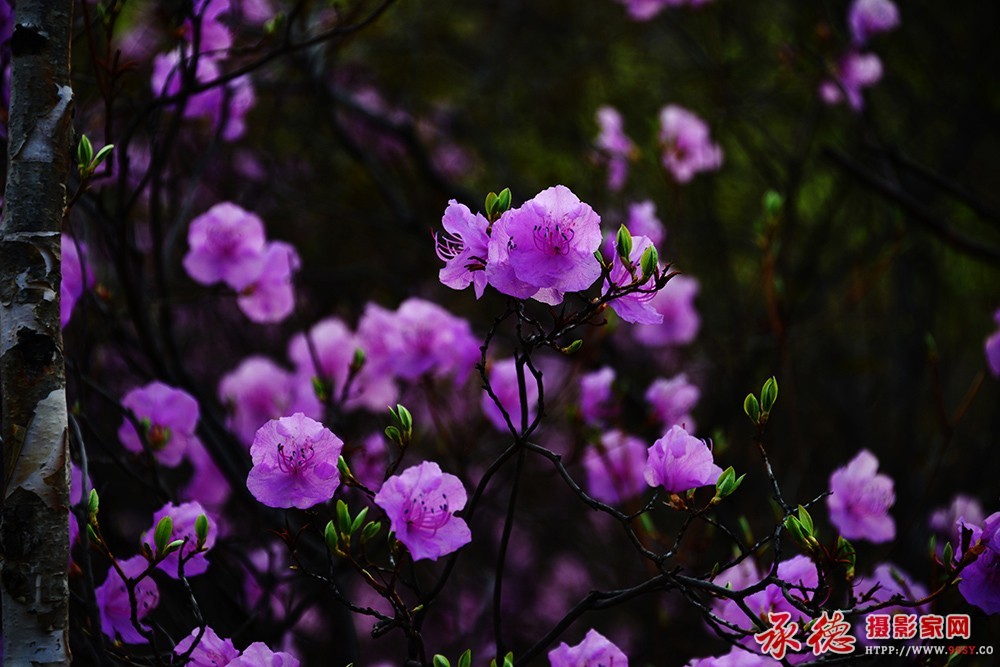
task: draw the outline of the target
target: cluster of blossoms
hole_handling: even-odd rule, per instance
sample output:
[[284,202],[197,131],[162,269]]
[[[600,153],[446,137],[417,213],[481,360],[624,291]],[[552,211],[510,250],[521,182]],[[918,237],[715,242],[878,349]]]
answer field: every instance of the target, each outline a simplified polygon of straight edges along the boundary
[[829,105],[845,102],[855,111],[860,111],[864,104],[862,89],[872,86],[882,78],[882,62],[876,54],[861,52],[874,35],[894,30],[899,24],[899,12],[892,0],[854,0],[849,9],[847,21],[852,37],[850,49],[840,57],[832,68],[832,77],[822,82],[819,89],[820,98]]
[[300,259],[295,249],[289,244],[278,241],[267,241],[263,221],[257,216],[228,201],[215,205],[192,221],[188,233],[189,250],[183,260],[184,267],[190,277],[200,284],[209,285],[222,282],[237,292],[239,309],[252,321],[263,323],[283,321],[294,310],[295,300],[292,276],[300,267]]
[[664,9],[668,7],[680,7],[686,5],[698,8],[711,2],[711,0],[618,0],[618,2],[624,5],[629,16],[636,21],[646,21],[652,19]]

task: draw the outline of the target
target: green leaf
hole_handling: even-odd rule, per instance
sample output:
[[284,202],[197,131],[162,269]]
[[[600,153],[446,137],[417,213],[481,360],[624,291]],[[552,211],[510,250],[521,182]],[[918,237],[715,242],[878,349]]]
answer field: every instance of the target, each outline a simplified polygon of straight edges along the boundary
[[402,444],[402,440],[401,435],[399,429],[395,426],[391,426],[386,427],[384,431],[387,437],[392,441],[398,444]]
[[81,171],[84,171],[89,168],[93,159],[93,147],[88,137],[84,133],[80,138],[77,150],[77,159],[78,165]]
[[342,477],[348,477],[352,476],[351,472],[347,463],[343,456],[338,456],[337,467],[338,471]]
[[169,515],[163,517],[157,524],[154,530],[154,544],[157,555],[165,555],[165,550],[169,542],[173,532],[173,523],[172,519]]
[[471,667],[471,663],[472,657],[471,649],[466,649],[461,655],[458,662],[458,667]]
[[324,540],[328,549],[332,552],[335,552],[339,541],[337,531],[333,521],[331,519],[326,525],[324,529]]
[[583,343],[582,339],[577,339],[561,350],[565,354],[570,355],[576,353],[582,347]]
[[336,512],[338,529],[341,534],[350,534],[351,519],[348,506],[343,500],[338,500],[336,504]]
[[381,522],[369,522],[362,530],[362,540],[367,541],[375,537],[380,531],[382,526]]
[[181,548],[186,541],[183,539],[179,539],[170,542],[166,545],[161,555],[167,555]]
[[798,519],[804,530],[808,535],[813,536],[815,533],[815,526],[810,514],[802,505],[798,505]]
[[513,652],[508,652],[504,657],[503,662],[505,667],[513,667],[514,661],[514,656]]
[[90,164],[90,168],[94,169],[102,163],[114,148],[114,144],[108,144],[100,149],[93,158]]
[[497,194],[491,191],[485,198],[484,209],[489,221],[495,220],[497,216],[496,212],[498,203],[498,198]]
[[753,393],[747,395],[744,401],[744,410],[747,415],[754,424],[759,424],[760,420],[760,406],[756,397]]
[[780,213],[783,206],[783,197],[777,192],[773,190],[769,190],[765,192],[762,200],[762,204],[765,212],[770,218],[776,218]]
[[96,489],[91,489],[88,499],[88,513],[91,519],[92,519],[98,515],[100,502],[98,493]]
[[771,376],[763,385],[761,396],[761,411],[766,414],[771,412],[778,395],[778,385],[775,377]]
[[438,654],[433,656],[432,661],[433,667],[451,667],[449,660],[442,655]]
[[497,214],[502,214],[510,209],[512,197],[510,189],[505,187],[499,194],[497,198],[496,210]]
[[411,413],[402,404],[397,404],[396,408],[397,408],[396,414],[402,433],[408,437],[412,434],[413,421]]
[[359,513],[351,524],[350,529],[350,534],[352,535],[358,531],[363,524],[366,517],[368,511],[368,507],[364,507]]

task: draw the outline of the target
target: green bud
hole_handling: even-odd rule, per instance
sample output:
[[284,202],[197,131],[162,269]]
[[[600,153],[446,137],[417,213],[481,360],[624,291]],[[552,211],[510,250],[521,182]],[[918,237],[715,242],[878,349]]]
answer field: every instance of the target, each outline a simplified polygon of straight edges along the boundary
[[433,656],[432,661],[433,667],[451,667],[449,660],[442,655],[438,654]]
[[313,376],[311,380],[313,392],[316,397],[320,402],[324,402],[330,398],[330,383],[318,376]]
[[370,522],[362,530],[362,540],[367,541],[372,539],[381,531],[381,522]]
[[492,191],[485,197],[484,209],[486,213],[488,220],[492,221],[496,219],[497,215],[496,211],[499,197]]
[[398,444],[402,444],[402,440],[400,432],[398,428],[394,426],[389,426],[384,429],[385,434],[390,440]]
[[342,500],[338,500],[336,504],[336,512],[338,529],[341,534],[350,534],[351,520],[348,505]]
[[617,233],[616,240],[616,253],[622,258],[623,263],[627,263],[629,259],[632,250],[633,244],[632,236],[626,226],[623,223],[620,227]]
[[658,267],[658,252],[654,246],[650,245],[643,252],[640,258],[640,268],[642,272],[643,282],[654,274]]
[[207,516],[205,514],[201,514],[196,518],[195,525],[195,531],[197,542],[197,548],[202,548],[206,541],[208,533],[209,527]]
[[810,536],[815,536],[815,526],[810,514],[802,505],[798,505],[798,519],[805,532]]
[[765,212],[769,217],[774,218],[780,214],[783,206],[783,197],[777,192],[773,190],[767,190],[764,195],[762,201],[763,208]]
[[366,352],[360,347],[354,350],[350,367],[350,371],[356,373],[362,369],[366,362]]
[[99,511],[99,506],[100,502],[98,493],[95,489],[91,489],[88,499],[88,513],[91,520],[95,519]]
[[513,652],[509,652],[504,656],[503,663],[503,667],[513,667],[514,663],[514,656]]
[[784,526],[794,541],[803,547],[808,544],[807,540],[807,536],[799,520],[793,515],[788,515],[784,521]]
[[401,403],[396,405],[397,410],[396,414],[400,427],[402,433],[408,437],[412,434],[412,427],[413,425],[411,413]]
[[173,523],[172,519],[169,515],[162,518],[158,523],[154,530],[154,544],[158,555],[165,555],[165,550],[169,542],[173,532]]
[[343,456],[338,456],[337,468],[342,478],[348,478],[352,476],[351,472],[346,461]]
[[766,414],[771,412],[778,395],[778,385],[775,377],[771,376],[763,385],[761,396],[761,411]]
[[510,209],[512,196],[509,188],[504,188],[497,197],[496,211],[498,215],[503,213]]
[[184,538],[169,542],[165,547],[161,555],[167,555],[176,551],[182,547],[185,542]]
[[139,422],[143,433],[147,434],[151,431],[152,425],[151,420],[147,417],[143,417]]
[[89,541],[95,543],[99,543],[100,541],[94,528],[89,522],[86,526],[86,530],[88,537]]
[[458,662],[458,667],[471,667],[471,662],[472,658],[471,649],[466,649],[461,655]]
[[758,424],[760,420],[760,406],[756,397],[753,393],[749,393],[745,399],[744,404],[744,410],[747,415],[754,424]]
[[93,147],[88,137],[84,133],[80,138],[77,150],[77,159],[79,168],[81,171],[86,171],[90,166],[93,159]]
[[576,353],[582,347],[583,343],[582,339],[575,340],[567,346],[561,349],[564,354],[569,355]]
[[729,496],[742,484],[745,474],[742,475],[737,478],[733,467],[731,465],[721,474],[717,481],[715,497],[720,500]]
[[368,507],[364,507],[354,519],[350,526],[350,530],[349,531],[351,535],[355,534],[363,524],[366,517],[368,511]]
[[90,169],[95,169],[104,161],[114,148],[114,144],[108,144],[100,149],[94,157],[90,165]]
[[945,544],[945,545],[942,551],[942,562],[946,565],[950,565],[953,560],[953,550],[952,546],[950,542]]
[[328,549],[332,552],[336,551],[339,541],[337,531],[333,521],[331,519],[326,525],[324,529],[324,540]]

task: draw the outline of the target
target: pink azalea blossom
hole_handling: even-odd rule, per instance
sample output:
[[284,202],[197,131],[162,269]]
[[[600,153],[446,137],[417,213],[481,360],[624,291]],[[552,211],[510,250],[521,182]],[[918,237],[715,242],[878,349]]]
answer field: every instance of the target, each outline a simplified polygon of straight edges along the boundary
[[[199,418],[199,409],[197,401],[185,391],[171,387],[159,381],[155,381],[145,386],[129,391],[122,400],[123,407],[131,410],[135,417],[144,427],[148,423],[145,434],[148,445],[159,463],[172,467],[179,465],[189,447],[202,446],[194,432]],[[126,449],[138,453],[143,451],[143,444],[130,419],[124,418],[118,432],[119,439]]]
[[644,476],[644,466],[647,454],[647,447],[642,441],[619,430],[614,430],[602,434],[599,446],[589,445],[584,455],[583,463],[587,476],[587,489],[590,495],[599,500],[611,504],[628,500],[639,495],[647,488]]
[[340,474],[336,466],[343,447],[343,441],[318,422],[299,412],[291,416],[269,421],[258,430],[250,450],[253,466],[247,478],[247,487],[257,500],[270,507],[307,509],[332,497],[340,483]]
[[695,278],[684,275],[676,275],[668,281],[665,287],[657,292],[649,304],[663,316],[663,323],[656,325],[640,325],[633,327],[631,333],[636,342],[646,346],[657,347],[683,345],[693,342],[700,328],[700,318],[694,304],[694,300],[700,289],[699,283]]
[[614,369],[608,365],[596,371],[583,375],[580,379],[580,415],[585,423],[592,426],[597,426],[605,423],[616,415],[618,410],[613,397],[612,388],[616,375]]
[[[652,303],[655,293],[655,277],[650,275],[638,291],[621,296],[611,301],[610,306],[622,320],[636,324],[657,325],[663,323],[663,316]],[[633,284],[633,275],[624,264],[620,256],[615,253],[605,286],[606,291],[612,287],[622,288]],[[642,236],[633,236],[633,245],[629,258],[636,276],[641,277],[640,260],[645,250],[653,245],[649,238]]]
[[987,517],[980,526],[965,524],[965,526],[972,529],[971,545],[980,544],[984,549],[973,562],[962,570],[962,578],[957,587],[966,601],[991,615],[1000,613],[1000,512],[996,512]]
[[877,474],[878,460],[870,451],[863,449],[844,467],[838,469],[831,475],[830,482],[831,495],[827,497],[830,519],[842,536],[850,540],[860,539],[878,543],[887,542],[895,539],[895,524],[888,511],[895,501],[893,481],[885,474]]
[[[127,585],[112,565],[104,582],[95,589],[95,596],[101,619],[101,629],[109,637],[114,638],[118,635],[125,644],[145,643],[147,641],[131,623],[131,607]],[[137,604],[137,617],[141,621],[157,606],[159,599],[158,587],[152,577],[146,576],[135,585],[135,596]],[[136,578],[146,570],[149,564],[144,557],[138,555],[128,559],[117,561],[125,576],[131,579]]]
[[295,248],[284,242],[275,241],[267,244],[263,252],[260,271],[249,284],[241,288],[237,301],[240,308],[249,319],[258,323],[273,323],[282,321],[294,311],[295,297],[292,275],[301,267],[301,261]]
[[692,180],[697,173],[719,170],[723,161],[723,153],[721,148],[711,141],[709,127],[701,118],[685,108],[675,105],[667,105],[660,111],[660,122],[661,126],[660,139],[663,149],[662,162],[678,183],[684,184]]
[[488,221],[479,213],[473,214],[468,207],[454,200],[450,200],[442,218],[443,233],[436,234],[436,251],[439,258],[447,264],[439,271],[439,281],[452,289],[461,290],[473,284],[477,300],[482,297],[487,283],[487,278],[485,270],[488,253],[487,247],[489,240],[487,233]]
[[594,255],[601,243],[600,219],[590,206],[582,202],[566,186],[558,185],[543,191],[517,209],[509,210],[494,224],[488,247],[487,280],[500,292],[519,298],[533,297],[551,304],[560,303],[564,292],[587,290],[601,274],[600,266]]
[[262,642],[255,642],[248,646],[239,657],[228,663],[228,667],[299,667],[300,661],[288,652],[274,652]]
[[[196,576],[206,572],[209,565],[206,552],[215,545],[218,529],[215,519],[197,502],[189,502],[178,505],[169,502],[163,507],[153,514],[152,526],[146,535],[147,539],[152,535],[156,527],[164,517],[171,517],[173,525],[171,540],[188,540],[181,548],[169,555],[156,566],[172,578],[178,578],[178,565],[181,557],[185,557],[184,576]],[[208,530],[204,546],[206,550],[188,558],[197,549],[197,540],[195,524],[200,515],[205,515],[208,521]]]
[[209,285],[222,281],[234,289],[240,290],[252,283],[260,274],[265,260],[265,233],[263,221],[257,216],[229,202],[221,202],[193,220],[188,231],[189,250],[183,260],[184,269],[196,281],[204,285]]
[[70,320],[74,306],[85,290],[93,279],[88,267],[84,265],[85,257],[81,257],[81,252],[86,253],[85,247],[67,234],[63,234],[61,238],[62,274],[60,288],[60,305],[61,325],[64,329]]
[[689,382],[686,374],[682,373],[672,378],[658,378],[652,382],[645,394],[645,398],[651,409],[653,416],[659,424],[667,428],[676,425],[683,425],[687,431],[695,431],[695,424],[690,414],[700,398],[700,391],[697,386]]
[[223,377],[219,383],[218,394],[220,402],[228,408],[227,426],[240,440],[248,445],[252,443],[257,430],[267,421],[286,415],[292,399],[293,375],[269,359],[259,356],[252,356],[243,360],[238,367]]
[[[187,663],[188,667],[224,667],[241,654],[234,646],[231,640],[227,638],[222,638],[210,627],[205,627],[200,639],[191,653]],[[200,629],[196,627],[189,635],[180,640],[174,648],[174,653],[179,656],[185,654],[192,646],[198,637]]]
[[712,452],[707,443],[690,435],[681,426],[675,425],[649,448],[644,474],[647,484],[652,487],[661,487],[672,493],[682,493],[694,488],[714,484],[723,470],[714,463]]
[[628,658],[616,645],[595,630],[590,629],[581,643],[571,647],[564,642],[548,653],[549,662],[551,667],[628,667]]
[[[515,429],[521,429],[521,408],[516,366],[513,357],[492,362],[488,367],[488,377],[493,391],[508,414]],[[482,391],[481,406],[484,414],[493,426],[499,430],[507,432],[508,428],[502,412],[487,392]],[[534,420],[537,410],[538,386],[529,370],[525,368],[525,376],[528,411],[527,420],[529,424]]]
[[874,35],[894,30],[900,23],[899,9],[891,0],[854,0],[850,7],[848,15],[848,23],[852,36],[853,41],[856,46],[862,46]]
[[838,62],[834,69],[833,78],[821,83],[819,91],[821,99],[827,104],[834,105],[846,100],[849,106],[855,111],[859,111],[863,108],[864,102],[861,89],[872,86],[882,78],[882,63],[877,55],[851,51],[844,55]]
[[428,559],[436,560],[441,556],[452,553],[471,541],[471,532],[466,522],[453,514],[465,506],[467,499],[466,492],[460,480],[452,474],[443,473],[435,462],[423,462],[387,479],[374,498],[374,503],[385,511],[396,537],[410,552],[414,560]]
[[599,134],[595,141],[595,144],[608,164],[608,188],[614,192],[620,191],[624,185],[627,177],[629,160],[635,151],[635,146],[631,139],[624,133],[622,116],[616,109],[610,106],[602,106],[597,109],[596,117],[599,128]]

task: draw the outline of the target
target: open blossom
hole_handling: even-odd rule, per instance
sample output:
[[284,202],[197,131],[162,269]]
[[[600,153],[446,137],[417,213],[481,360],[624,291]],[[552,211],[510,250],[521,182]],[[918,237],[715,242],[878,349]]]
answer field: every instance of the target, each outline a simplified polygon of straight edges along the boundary
[[[786,612],[792,615],[793,620],[803,621],[804,614],[792,604],[792,599],[810,599],[819,582],[817,566],[806,556],[800,555],[779,563],[776,574],[778,579],[788,584],[788,595],[784,593],[778,584],[769,584],[764,589],[746,596],[745,604],[755,616],[766,619],[768,612]],[[716,584],[737,591],[743,590],[760,582],[764,578],[752,560],[748,559],[735,566],[722,572],[714,579]],[[749,630],[754,628],[753,623],[733,599],[719,599],[713,606],[713,611],[721,618],[736,626]],[[750,636],[743,639],[743,644],[760,650]]]
[[980,526],[965,524],[972,532],[971,544],[980,544],[984,549],[973,562],[962,570],[962,578],[958,586],[960,593],[971,604],[981,609],[988,614],[1000,614],[1000,512],[996,512],[987,517]]
[[60,303],[61,325],[64,329],[70,320],[74,306],[92,280],[89,269],[85,264],[80,251],[86,252],[85,246],[67,234],[63,234],[61,238],[62,272],[60,288]]
[[[210,627],[205,627],[200,639],[190,654],[189,660],[186,664],[190,667],[223,667],[232,663],[230,662],[239,657],[240,653],[234,646],[231,640],[227,638],[222,638]],[[176,655],[184,655],[192,646],[199,635],[200,629],[196,627],[190,634],[179,641],[173,650]]]
[[854,0],[850,7],[848,15],[848,23],[854,44],[861,47],[874,35],[893,30],[899,25],[900,19],[898,7],[890,0]]
[[228,663],[228,667],[299,667],[300,661],[288,652],[274,652],[262,642],[254,642],[247,647],[239,657]]
[[[171,467],[179,465],[189,447],[202,446],[194,432],[200,415],[197,401],[185,391],[171,387],[159,381],[155,381],[145,386],[129,391],[122,400],[123,407],[129,409],[143,426],[148,444],[158,462]],[[119,439],[125,448],[137,453],[143,451],[142,441],[131,420],[125,417],[118,431]]]
[[699,487],[714,484],[722,472],[721,468],[714,463],[712,451],[706,442],[690,435],[680,425],[675,425],[649,449],[644,474],[647,484],[652,487],[661,487],[672,493],[680,493]]
[[612,388],[616,375],[614,369],[608,365],[598,370],[581,376],[579,384],[580,390],[580,416],[586,424],[594,426],[600,425],[616,415],[618,410],[614,400]]
[[929,517],[929,526],[937,534],[952,544],[953,548],[957,551],[961,545],[961,534],[960,530],[962,525],[980,525],[985,517],[981,504],[976,499],[962,494],[957,494],[948,507],[934,510]]
[[646,325],[638,325],[632,328],[631,334],[637,343],[652,347],[658,347],[688,344],[694,340],[700,328],[700,317],[694,305],[694,300],[700,289],[699,283],[695,278],[684,275],[675,275],[667,283],[650,301],[650,305],[663,316],[662,324]]
[[666,237],[666,232],[662,223],[656,215],[656,204],[649,199],[629,204],[627,228],[633,235],[648,237],[652,244],[658,247],[662,244]]
[[247,487],[257,500],[270,507],[307,509],[332,497],[341,482],[337,464],[343,445],[343,441],[318,422],[299,412],[291,416],[269,421],[258,430],[250,450],[253,466],[247,478]]
[[[131,623],[131,606],[127,586],[114,566],[110,566],[106,581],[95,589],[95,597],[100,613],[102,631],[110,637],[120,636],[123,642],[129,644],[145,643],[147,641]],[[135,595],[137,606],[137,617],[141,621],[157,606],[159,599],[158,587],[152,577],[146,576],[136,584]],[[149,564],[143,556],[138,555],[131,558],[118,561],[119,566],[126,577],[132,579],[136,578],[146,570]]]
[[187,454],[187,460],[191,465],[193,472],[186,485],[178,494],[178,499],[198,502],[217,511],[220,510],[231,494],[231,485],[203,445],[189,447]]
[[821,99],[827,104],[834,105],[846,100],[849,106],[855,111],[859,111],[863,108],[864,102],[861,89],[872,86],[882,78],[882,64],[880,58],[874,54],[868,54],[852,51],[841,57],[834,69],[833,78],[821,83],[819,91]]
[[241,441],[248,445],[253,442],[257,429],[271,419],[275,419],[287,414],[292,394],[292,375],[269,359],[259,356],[252,356],[243,360],[236,369],[221,378],[218,389],[219,401],[228,408],[227,426]]
[[183,260],[184,269],[196,281],[204,285],[209,285],[222,281],[235,290],[240,290],[253,282],[261,273],[266,242],[264,224],[259,217],[229,202],[221,202],[193,220],[188,231],[189,250]]
[[682,425],[689,431],[695,431],[695,425],[690,413],[697,403],[700,397],[700,391],[697,386],[689,382],[686,374],[682,373],[672,378],[658,378],[652,382],[645,394],[645,399],[650,406],[652,414],[656,421],[665,427],[670,427],[676,425]]
[[558,185],[541,192],[518,208],[507,211],[494,224],[488,247],[487,280],[500,292],[519,298],[533,297],[551,305],[561,302],[563,293],[585,290],[595,282],[601,271],[599,262],[594,256],[601,243],[600,219],[590,206],[582,202],[566,186]]
[[644,477],[644,468],[647,452],[647,448],[643,441],[618,430],[602,434],[599,446],[589,445],[582,459],[587,476],[587,488],[590,495],[606,503],[615,503],[633,498],[639,495],[647,488]]
[[468,207],[454,200],[450,200],[442,218],[443,233],[436,234],[436,251],[439,258],[447,264],[439,271],[439,281],[452,289],[461,290],[473,284],[477,300],[482,297],[487,283],[486,268],[489,238],[487,234],[488,222],[480,213],[473,214]]
[[890,542],[895,536],[895,524],[888,511],[895,501],[893,480],[883,474],[877,474],[878,460],[869,450],[861,450],[846,466],[838,469],[831,475],[830,482],[831,495],[826,498],[831,521],[845,538],[867,540],[875,543]]
[[[901,569],[891,563],[882,563],[875,567],[871,575],[858,577],[853,583],[855,598],[865,600],[865,606],[885,602],[896,596],[906,600],[914,600],[926,597],[928,592],[924,586],[914,581]],[[898,613],[909,614],[923,614],[929,611],[929,604],[916,607],[906,607],[895,605],[882,608],[872,613],[894,615]],[[855,635],[864,644],[876,644],[867,638],[864,631],[867,615],[855,620],[856,631]]]
[[240,288],[237,302],[240,309],[250,320],[260,323],[268,323],[281,322],[294,311],[295,297],[292,275],[301,267],[301,261],[295,247],[283,242],[275,241],[267,244],[262,254],[260,270],[247,285]]
[[602,106],[597,109],[596,117],[600,132],[594,143],[608,163],[608,188],[614,192],[620,191],[624,184],[627,177],[629,160],[635,151],[634,142],[624,133],[622,115],[614,108],[610,106]]
[[[988,337],[985,342],[984,347],[988,366],[991,373],[994,377],[1000,378],[1000,328],[995,332]],[[996,323],[1000,327],[1000,310],[997,310],[994,316]]]
[[628,658],[616,645],[595,630],[590,628],[582,642],[572,647],[564,642],[548,653],[550,667],[628,667]]
[[374,503],[385,511],[397,539],[406,546],[414,560],[429,559],[434,560],[455,551],[471,541],[471,531],[464,520],[453,515],[464,507],[467,500],[467,494],[460,480],[452,474],[443,473],[435,462],[423,462],[387,479],[374,498]]
[[[622,320],[636,324],[656,325],[662,323],[664,316],[651,304],[655,294],[655,277],[651,274],[646,281],[640,284],[640,290],[620,296],[610,302],[610,306]],[[629,287],[633,282],[633,275],[624,264],[621,257],[615,252],[604,289]],[[643,236],[634,236],[632,249],[629,257],[636,275],[641,279],[640,259],[647,248],[652,247],[651,240]]]
[[678,183],[688,183],[697,173],[717,170],[722,166],[723,154],[721,147],[711,141],[709,126],[702,119],[692,112],[677,105],[667,105],[660,111],[660,141],[663,147],[662,162]]
[[173,525],[171,541],[187,539],[186,543],[179,549],[168,555],[157,567],[173,578],[178,578],[178,565],[181,557],[187,558],[197,549],[197,540],[195,524],[200,515],[205,515],[208,521],[208,530],[203,551],[186,560],[184,566],[184,576],[194,576],[202,574],[207,571],[209,564],[206,553],[215,545],[218,530],[216,520],[197,502],[189,502],[178,505],[169,502],[153,515],[152,527],[148,532],[148,536],[152,534],[159,522],[165,517],[171,517]]
[[[522,415],[516,365],[514,357],[492,362],[488,368],[488,378],[492,389],[510,418],[514,428],[520,430]],[[503,432],[509,430],[502,412],[487,392],[482,391],[481,406],[484,414],[493,426]],[[533,375],[525,368],[526,395],[528,408],[527,420],[529,425],[534,419],[537,411],[538,387]]]

